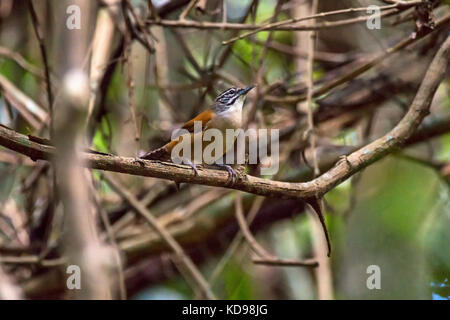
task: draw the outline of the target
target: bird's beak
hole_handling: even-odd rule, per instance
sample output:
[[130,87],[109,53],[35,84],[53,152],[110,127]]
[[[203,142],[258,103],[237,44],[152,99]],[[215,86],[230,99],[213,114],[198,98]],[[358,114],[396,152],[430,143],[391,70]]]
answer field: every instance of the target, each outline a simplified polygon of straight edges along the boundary
[[240,95],[246,95],[249,91],[255,87],[254,85],[249,85],[251,86],[247,86],[246,88],[240,90]]

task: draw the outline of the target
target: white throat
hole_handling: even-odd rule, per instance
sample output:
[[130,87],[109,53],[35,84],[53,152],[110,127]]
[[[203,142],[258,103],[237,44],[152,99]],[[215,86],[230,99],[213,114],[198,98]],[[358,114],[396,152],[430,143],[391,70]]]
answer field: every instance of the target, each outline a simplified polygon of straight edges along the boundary
[[245,96],[240,96],[231,106],[224,111],[223,110],[222,114],[233,113],[237,113],[241,114],[245,98]]
[[219,113],[218,116],[226,123],[232,124],[231,125],[231,127],[239,128],[241,126],[242,120],[242,110],[245,99],[245,96],[240,96],[232,105],[225,110]]

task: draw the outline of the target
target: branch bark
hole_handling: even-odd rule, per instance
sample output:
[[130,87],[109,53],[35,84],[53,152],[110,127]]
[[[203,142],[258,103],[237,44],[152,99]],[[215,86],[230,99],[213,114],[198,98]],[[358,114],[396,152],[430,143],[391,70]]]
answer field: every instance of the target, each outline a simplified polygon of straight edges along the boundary
[[[207,247],[209,252],[220,253],[224,248],[224,240],[233,237],[239,229],[236,221],[233,217],[234,198],[226,198],[226,204],[209,206],[195,216],[194,221],[190,219],[167,229],[170,233],[183,247],[197,266],[209,258],[204,253]],[[168,279],[168,274],[164,270],[168,267],[160,261],[157,255],[171,250],[160,237],[148,234],[145,238],[141,237],[137,240],[126,240],[120,243],[121,250],[125,256],[128,265],[138,266],[133,274],[127,277],[127,291],[131,295],[147,285],[160,283]],[[260,208],[255,215],[256,219],[251,226],[252,232],[256,234],[270,224],[283,219],[288,219],[304,211],[304,202],[297,200],[278,200],[269,202]],[[53,268],[60,265],[59,261],[49,264],[41,262],[40,265],[51,269],[47,272],[21,284],[27,296],[31,298],[46,295],[50,295],[61,290],[64,282],[59,268]],[[407,146],[426,141],[446,133],[450,132],[450,118],[435,120],[429,123],[425,124],[406,141]],[[321,158],[320,164],[321,170],[326,170],[339,157],[335,154],[331,159]],[[12,248],[0,248],[1,253],[15,255],[19,253],[24,254],[23,250]],[[306,179],[309,175],[306,170],[300,170],[295,179]],[[255,196],[244,194],[244,205],[248,210],[248,205]],[[1,261],[5,263],[17,263],[17,261]],[[39,264],[38,259],[29,262]]]
[[108,184],[132,206],[136,212],[140,214],[155,231],[172,249],[181,261],[206,298],[211,299],[216,299],[208,283],[192,261],[183,249],[173,237],[148,210],[136,198],[116,181],[112,177],[104,175],[104,177]]
[[[258,25],[254,24],[238,23],[210,22],[206,21],[176,20],[159,19],[161,20],[147,20],[146,24],[150,26],[155,25],[172,28],[183,28],[206,29],[212,30],[216,29],[227,30],[258,30],[263,27],[267,26]],[[331,22],[327,21],[315,24],[316,25],[298,25],[294,24],[290,25],[282,25],[269,28],[273,31],[279,30],[300,31],[320,30],[359,23],[367,21],[371,16],[361,16],[359,17],[336,21]],[[397,9],[390,9],[392,10],[387,10],[380,14],[380,17],[386,17],[402,12]],[[230,41],[224,41],[223,44],[229,44]],[[237,39],[233,39],[234,42]]]
[[[84,154],[82,163],[93,169],[97,169],[172,180],[179,182],[190,183],[231,188],[259,195],[287,198],[309,198],[324,194],[357,172],[390,153],[400,146],[409,138],[429,112],[430,105],[438,86],[444,77],[448,67],[450,39],[447,39],[434,58],[406,115],[392,130],[382,137],[349,155],[344,161],[340,161],[332,168],[317,178],[310,181],[301,183],[276,181],[241,174],[233,186],[228,185],[228,172],[203,168],[199,168],[197,176],[189,166],[157,161],[146,160],[141,162],[131,158],[97,154]],[[0,127],[0,145],[26,155],[35,160],[41,159],[46,160],[52,159],[56,153],[54,147],[33,142],[30,138],[5,127]]]

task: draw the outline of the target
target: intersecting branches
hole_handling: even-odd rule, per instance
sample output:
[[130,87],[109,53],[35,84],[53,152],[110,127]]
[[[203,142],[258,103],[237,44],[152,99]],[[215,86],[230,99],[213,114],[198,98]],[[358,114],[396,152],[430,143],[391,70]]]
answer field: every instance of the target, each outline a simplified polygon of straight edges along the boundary
[[281,266],[292,266],[313,267],[317,267],[318,265],[317,261],[311,259],[302,261],[298,260],[286,259],[282,259],[275,256],[266,251],[256,240],[252,234],[248,226],[245,218],[243,213],[241,192],[237,192],[235,204],[235,210],[236,218],[238,222],[240,229],[246,240],[252,249],[258,256],[258,258],[254,258],[253,262],[257,264],[261,264]]
[[[317,97],[326,93],[342,84],[347,82],[355,78],[383,61],[395,53],[407,47],[423,38],[434,31],[447,28],[450,21],[450,14],[447,14],[440,19],[436,23],[435,29],[425,31],[420,34],[413,37],[409,36],[399,41],[394,45],[390,47],[383,52],[364,62],[359,66],[345,73],[337,78],[323,84],[319,87],[313,89],[312,96]],[[288,95],[281,97],[266,95],[265,99],[272,102],[295,103],[306,100],[307,96],[305,93],[300,95]]]
[[[258,72],[259,93],[258,97],[251,96],[252,112],[263,106],[264,113],[258,111],[255,118],[273,126],[283,128],[282,143],[284,161],[293,159],[297,152],[309,146],[300,136],[305,122],[302,114],[285,105],[318,98],[319,108],[308,113],[310,131],[318,130],[318,144],[312,143],[312,150],[317,145],[320,152],[328,147],[329,139],[336,131],[366,120],[372,121],[372,114],[377,106],[399,94],[416,90],[415,76],[408,77],[404,84],[408,89],[397,89],[397,75],[380,80],[384,89],[373,88],[372,82],[363,89],[365,79],[352,80],[384,61],[393,54],[403,50],[432,32],[436,35],[420,43],[421,48],[436,50],[448,25],[450,18],[448,14],[436,22],[435,29],[424,29],[404,39],[375,57],[348,52],[339,54],[313,50],[306,51],[275,40],[260,41],[251,35],[264,31],[279,36],[273,31],[282,30],[298,31],[319,30],[365,22],[369,16],[355,16],[358,12],[363,13],[367,8],[350,8],[298,17],[295,13],[291,19],[276,22],[276,13],[292,5],[285,2],[275,9],[271,19],[257,25],[245,23],[248,13],[258,8],[258,2],[254,0],[238,23],[228,22],[224,0],[221,9],[211,10],[210,16],[201,21],[186,20],[188,13],[195,9],[205,11],[207,1],[174,1],[169,4],[178,8],[184,7],[178,20],[167,20],[167,14],[149,0],[147,12],[140,10],[128,0],[120,0],[116,9],[125,13],[110,18],[122,32],[118,33],[122,39],[111,62],[107,56],[100,65],[107,65],[110,72],[114,72],[118,58],[126,51],[123,38],[140,42],[147,50],[148,63],[154,63],[156,68],[166,68],[167,74],[153,88],[176,91],[163,93],[171,98],[166,100],[173,104],[185,98],[183,90],[199,90],[199,103],[187,112],[193,114],[200,110],[204,98],[213,91],[214,85],[223,83],[242,86],[249,78],[254,79],[256,72],[250,68],[250,74],[233,76],[236,69],[227,70],[228,66],[235,63],[229,57],[236,57],[246,68],[251,64],[238,45],[220,46],[221,40],[228,39],[225,44],[245,38],[261,47]],[[187,279],[206,296],[213,297],[210,288],[226,262],[234,253],[242,240],[246,240],[257,256],[253,263],[277,266],[317,266],[314,260],[303,261],[280,259],[259,245],[252,233],[260,228],[260,215],[251,233],[249,225],[261,207],[264,211],[273,200],[255,201],[257,209],[251,209],[246,222],[242,212],[247,210],[251,199],[255,199],[254,195],[246,194],[242,196],[241,191],[269,197],[292,198],[297,200],[275,200],[276,203],[295,205],[296,214],[304,210],[305,202],[324,194],[365,167],[388,154],[397,152],[404,142],[429,140],[425,130],[415,131],[427,112],[436,88],[448,67],[448,40],[436,56],[426,75],[409,111],[393,130],[381,138],[359,149],[347,146],[339,149],[339,154],[350,154],[340,160],[327,149],[324,154],[320,153],[319,166],[323,174],[308,182],[298,183],[291,181],[304,181],[312,175],[295,175],[295,179],[282,174],[273,180],[260,178],[252,175],[253,166],[249,168],[250,174],[240,173],[235,185],[229,186],[228,172],[211,169],[205,166],[198,169],[198,176],[187,166],[155,161],[136,161],[135,159],[93,152],[82,153],[80,164],[90,168],[202,185],[223,187],[240,191],[211,190],[212,197],[184,200],[183,191],[205,190],[199,187],[188,187],[173,195],[170,183],[149,179],[132,179],[144,184],[136,196],[119,186],[117,193],[122,203],[109,212],[101,212],[102,201],[110,201],[102,197],[97,205],[106,226],[110,218],[112,223],[102,235],[103,240],[116,238],[117,246],[126,258],[126,275],[121,275],[122,294],[124,298],[125,279],[129,288],[129,272],[135,272],[136,263],[165,252],[178,254],[177,266],[188,275]],[[270,70],[263,69],[264,59],[272,59],[266,54],[269,49],[287,53],[289,62],[299,57],[309,59],[308,64],[312,66],[313,59],[328,72],[316,82],[305,85],[293,75],[290,66],[285,66],[287,75],[284,80],[275,79],[271,84],[267,79],[273,79]],[[57,150],[46,140],[31,136],[27,136],[5,127],[0,127],[0,144],[21,154],[12,154],[16,159],[14,164],[20,165],[24,155],[36,160],[56,161]],[[217,267],[208,284],[192,261],[198,266],[199,262],[189,246],[198,242],[223,241],[220,237],[230,225],[239,234]],[[10,85],[12,82],[0,77],[0,87],[7,104],[11,104],[37,130],[48,121],[47,112],[33,114],[33,93],[29,97],[20,94],[20,89]],[[1,256],[5,264],[33,265],[48,269],[44,273],[56,271],[68,261],[66,255],[55,259],[29,251],[10,251],[0,248],[10,256]],[[226,212],[217,219],[216,215],[207,222],[215,226],[207,226],[200,230],[184,226],[197,222],[198,207],[206,203],[208,207],[220,202],[218,194],[227,195]],[[381,17],[398,16],[397,21],[416,18],[409,14],[412,8],[420,5],[425,1],[384,1],[389,4],[381,8]],[[190,62],[196,73],[187,72],[191,82],[186,84],[170,83],[174,73],[171,69],[174,57],[179,60]],[[15,61],[29,72],[44,81],[51,78],[45,75],[45,60],[41,70],[32,66],[19,54],[0,48],[0,55]],[[182,52],[170,52],[165,48],[161,49],[161,44],[174,39],[164,37],[163,28],[178,32],[183,28],[191,28],[188,33],[196,35],[188,40],[185,33],[179,33]],[[203,63],[199,62],[199,49],[194,47],[202,41],[194,38],[199,34],[205,35],[204,29],[221,31],[206,33],[218,39],[216,56],[212,57],[210,49],[212,42],[206,42]],[[157,200],[140,199],[140,195],[148,188],[155,190],[154,184],[165,184],[164,192],[158,192]],[[186,205],[189,214],[180,218],[178,208],[158,211],[160,204],[173,201],[176,206]],[[165,126],[158,127],[167,130],[176,125],[172,120],[183,121],[185,115],[180,113],[176,116],[164,118]],[[135,74],[129,76],[130,97],[133,96],[133,83],[136,78],[136,92],[141,89],[139,81],[140,71],[136,67]],[[154,50],[160,55],[167,55],[166,59],[154,62],[148,53]],[[154,96],[143,102],[148,109],[154,108]],[[344,19],[331,22],[323,20],[342,14]],[[102,71],[95,80],[99,83],[108,78]],[[108,113],[121,107],[113,101],[108,109]],[[284,210],[275,214],[278,220],[288,216]],[[447,132],[450,126],[448,118],[441,132]],[[106,80],[101,89],[107,92],[110,80]],[[41,165],[32,168],[33,162],[27,161],[34,174]],[[149,226],[137,222],[141,216],[146,220]],[[103,28],[97,23],[99,34],[104,37]],[[159,142],[154,141],[151,137],[150,148],[155,147]],[[444,170],[447,166],[443,165],[436,166],[436,170]],[[349,83],[342,91],[333,89]],[[361,106],[353,107],[354,97]],[[158,32],[158,43],[151,32]],[[125,212],[119,214],[120,206],[126,207]],[[227,228],[221,224],[226,215]],[[242,47],[248,47],[248,42],[241,42]],[[331,125],[333,133],[326,131]],[[93,194],[98,192],[97,188],[92,188]],[[284,178],[290,182],[277,181]],[[161,119],[155,116],[154,123]],[[134,66],[140,65],[138,58]],[[237,35],[244,30],[251,31]],[[322,100],[323,94],[330,94]],[[267,225],[275,220],[262,223]],[[188,92],[192,97],[196,92]],[[232,219],[235,211],[237,219]],[[33,278],[43,278],[33,274]],[[11,156],[6,150],[2,153]],[[234,200],[237,209],[233,210]],[[178,111],[173,107],[174,115]],[[151,126],[151,135],[155,132]],[[111,49],[104,47],[105,52]],[[358,142],[359,147],[365,145]],[[329,169],[335,161],[335,166]],[[215,233],[219,228],[221,233]]]
[[[156,25],[173,28],[184,28],[207,29],[212,30],[216,29],[227,30],[258,30],[264,26],[251,24],[239,23],[215,22],[184,20],[173,20],[161,19],[159,20],[148,20],[145,22],[149,25]],[[331,22],[323,22],[312,25],[281,25],[265,29],[275,31],[283,30],[288,31],[305,31],[326,29],[355,24],[367,21],[371,16],[362,16],[359,17]],[[399,9],[389,9],[380,14],[380,17],[386,17],[398,13]],[[223,44],[229,44],[226,40]]]
[[41,28],[33,5],[32,0],[28,0],[27,2],[32,21],[34,31],[39,44],[39,46],[43,62],[44,68],[46,85],[47,91],[48,107],[50,111],[50,114],[52,114],[53,106],[53,95],[51,86],[50,71],[47,52],[45,46]]
[[[235,37],[223,42],[223,44],[229,44],[235,41],[243,39],[249,36],[257,33],[262,31],[273,30],[279,27],[313,19],[318,18],[325,18],[331,16],[360,12],[367,12],[368,7],[361,7],[359,8],[351,8],[313,14],[309,16],[289,19],[281,21],[268,23],[258,27],[254,30],[245,33],[239,36]],[[390,5],[379,7],[380,11],[391,10],[380,15],[380,17],[391,15],[393,13],[397,13],[397,11],[391,9],[400,9],[404,10],[406,9],[423,3],[425,1],[420,0],[416,1],[410,1],[406,3],[397,3]],[[356,22],[365,21],[370,17],[365,16],[356,18],[344,20],[340,20],[338,25],[352,24]],[[315,30],[322,28],[320,26],[324,27],[329,26],[329,23],[322,23],[311,28]]]
[[[284,198],[309,198],[324,194],[357,172],[390,153],[402,145],[405,140],[409,138],[429,112],[429,108],[433,97],[446,72],[448,65],[450,39],[447,39],[433,60],[412,103],[408,112],[394,128],[382,137],[351,154],[322,175],[308,182],[300,183],[294,183],[275,181],[247,175],[239,175],[237,181],[233,186],[228,186],[229,178],[227,172],[205,168],[199,168],[197,176],[188,166],[156,161],[150,161],[136,162],[134,158],[129,158],[97,154],[84,154],[83,159],[89,168],[167,179],[182,182],[225,187],[265,196],[274,196]],[[56,152],[52,146],[44,145],[31,141],[28,137],[4,127],[0,127],[0,144],[8,148],[28,156],[34,160],[42,159],[50,161]]]
[[105,175],[103,176],[110,186],[128,202],[138,214],[140,214],[158,234],[171,248],[176,254],[196,283],[202,291],[205,296],[210,299],[216,299],[207,282],[189,257],[178,243],[172,236],[148,210],[128,191],[120,185],[121,184],[111,177]]

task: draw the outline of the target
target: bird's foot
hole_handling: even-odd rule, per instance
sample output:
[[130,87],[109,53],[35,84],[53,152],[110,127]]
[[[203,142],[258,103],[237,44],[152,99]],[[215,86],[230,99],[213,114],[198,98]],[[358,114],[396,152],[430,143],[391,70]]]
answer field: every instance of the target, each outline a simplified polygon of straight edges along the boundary
[[220,168],[225,168],[228,172],[230,176],[230,186],[233,186],[235,183],[237,179],[237,174],[235,170],[229,165],[225,164],[216,164],[214,165]]
[[342,164],[340,163],[345,163],[348,167],[349,168],[351,169],[352,167],[352,165],[350,161],[349,161],[347,156],[346,155],[342,155],[340,156],[339,157],[339,161],[338,159],[337,165]]
[[188,159],[184,159],[184,163],[188,165],[193,169],[196,176],[198,176],[199,175],[197,167],[192,161]]
[[135,157],[133,162],[137,163],[143,166],[145,166],[145,164],[144,160],[137,156]]

